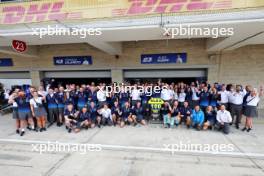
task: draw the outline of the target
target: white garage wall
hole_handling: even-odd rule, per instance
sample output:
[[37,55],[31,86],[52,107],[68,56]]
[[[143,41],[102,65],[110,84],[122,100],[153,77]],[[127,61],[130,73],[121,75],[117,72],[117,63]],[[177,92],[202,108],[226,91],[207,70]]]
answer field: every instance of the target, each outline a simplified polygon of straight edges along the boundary
[[26,84],[30,85],[32,84],[31,79],[0,79],[0,84],[1,82],[4,86],[4,88],[11,89],[12,86],[15,85],[21,85]]

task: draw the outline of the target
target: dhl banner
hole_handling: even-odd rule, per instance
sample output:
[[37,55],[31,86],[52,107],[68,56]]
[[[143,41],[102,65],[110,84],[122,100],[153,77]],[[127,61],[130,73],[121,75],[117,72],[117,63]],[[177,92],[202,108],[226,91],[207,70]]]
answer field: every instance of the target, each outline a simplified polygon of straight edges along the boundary
[[264,0],[41,0],[37,1],[24,2],[10,3],[0,3],[0,24],[8,24],[27,23],[59,20],[84,19],[90,19],[107,18],[127,16],[149,15],[153,14],[168,13],[186,12],[199,11],[211,11],[225,9],[237,9],[261,7],[264,7]]

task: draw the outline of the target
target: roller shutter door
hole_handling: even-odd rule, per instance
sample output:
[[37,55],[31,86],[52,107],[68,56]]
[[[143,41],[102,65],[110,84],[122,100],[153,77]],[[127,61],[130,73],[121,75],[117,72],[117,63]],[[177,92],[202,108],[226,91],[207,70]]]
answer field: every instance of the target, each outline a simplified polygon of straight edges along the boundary
[[179,70],[181,69],[173,70],[169,70],[157,69],[155,70],[125,70],[124,73],[124,77],[127,78],[190,78],[203,77],[207,77],[207,73],[206,69],[189,69]]
[[111,71],[109,70],[99,70],[95,71],[50,71],[44,72],[44,76],[47,78],[111,78]]
[[30,73],[28,72],[0,72],[0,83],[4,85],[5,88],[11,89],[12,86],[17,85],[23,85],[25,84],[30,85],[32,84],[30,76]]

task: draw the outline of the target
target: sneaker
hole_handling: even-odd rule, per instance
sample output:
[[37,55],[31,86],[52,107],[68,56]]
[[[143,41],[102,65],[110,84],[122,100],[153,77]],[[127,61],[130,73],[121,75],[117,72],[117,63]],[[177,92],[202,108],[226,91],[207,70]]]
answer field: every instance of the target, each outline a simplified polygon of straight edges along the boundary
[[20,136],[23,136],[25,133],[25,131],[22,131],[20,134]]
[[40,132],[44,131],[43,130],[43,128],[40,128]]
[[236,129],[239,129],[239,125],[236,125]]
[[71,133],[72,129],[68,129],[68,133]]
[[20,132],[18,128],[16,131],[16,134],[19,134]]
[[44,126],[43,131],[47,131],[47,130]]
[[36,128],[34,129],[33,130],[33,131],[38,132],[38,129]]
[[98,128],[101,128],[101,126],[102,125],[98,124]]
[[32,130],[28,125],[27,129],[30,131]]

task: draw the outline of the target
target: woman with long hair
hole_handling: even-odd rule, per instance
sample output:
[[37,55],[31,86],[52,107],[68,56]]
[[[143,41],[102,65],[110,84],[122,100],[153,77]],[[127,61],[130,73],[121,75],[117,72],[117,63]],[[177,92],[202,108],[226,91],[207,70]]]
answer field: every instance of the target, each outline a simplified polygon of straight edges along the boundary
[[261,86],[259,94],[258,91],[255,87],[251,92],[249,96],[248,96],[246,100],[246,104],[244,112],[244,114],[246,117],[245,127],[241,130],[244,131],[250,132],[252,130],[253,124],[253,118],[258,116],[257,107],[260,100],[260,97],[263,96],[263,86]]

